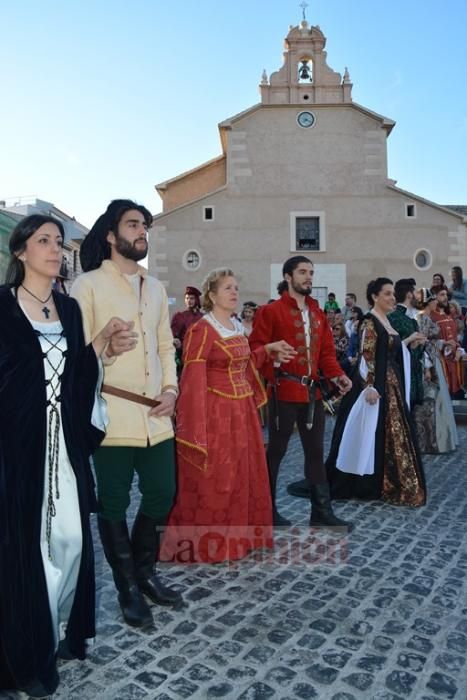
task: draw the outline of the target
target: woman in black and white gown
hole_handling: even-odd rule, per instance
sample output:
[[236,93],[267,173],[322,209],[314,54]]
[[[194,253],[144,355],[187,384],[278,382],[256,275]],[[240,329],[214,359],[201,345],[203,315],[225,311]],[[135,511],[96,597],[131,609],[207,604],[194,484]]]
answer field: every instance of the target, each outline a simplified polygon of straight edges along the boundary
[[20,221],[10,238],[11,261],[7,273],[7,284],[0,287],[0,498],[0,689],[21,689],[33,697],[43,697],[54,692],[58,683],[56,656],[84,659],[87,639],[94,637],[95,593],[93,552],[89,516],[96,506],[89,457],[104,436],[106,415],[97,390],[99,375],[98,358],[114,333],[128,332],[129,325],[118,319],[112,319],[89,346],[85,346],[80,311],[76,301],[52,290],[52,284],[60,269],[64,236],[63,224],[48,216],[32,215]]

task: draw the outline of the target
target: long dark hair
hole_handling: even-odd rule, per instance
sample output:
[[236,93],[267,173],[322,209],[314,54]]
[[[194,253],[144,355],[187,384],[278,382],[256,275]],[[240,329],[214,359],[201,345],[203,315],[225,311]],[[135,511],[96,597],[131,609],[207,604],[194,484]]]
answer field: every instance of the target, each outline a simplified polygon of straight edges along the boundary
[[65,233],[63,225],[59,220],[49,215],[37,214],[32,214],[21,219],[12,232],[9,241],[10,258],[5,277],[5,283],[17,288],[20,286],[24,279],[25,273],[24,265],[18,256],[25,250],[28,239],[42,226],[47,223],[52,223],[58,228],[63,240],[65,239]]
[[80,249],[80,259],[82,270],[86,272],[99,268],[104,260],[111,258],[111,247],[107,239],[107,235],[111,230],[114,234],[118,234],[118,226],[122,217],[127,211],[136,210],[142,214],[149,229],[152,224],[152,214],[144,207],[129,199],[116,199],[111,202],[104,213],[96,221],[91,229],[82,242]]

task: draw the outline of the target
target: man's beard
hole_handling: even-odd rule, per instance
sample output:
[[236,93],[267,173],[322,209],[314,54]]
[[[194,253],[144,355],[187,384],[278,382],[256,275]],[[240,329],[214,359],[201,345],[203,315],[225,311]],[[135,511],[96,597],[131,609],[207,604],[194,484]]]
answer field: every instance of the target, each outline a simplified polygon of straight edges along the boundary
[[443,310],[446,312],[448,311],[449,305],[449,301],[443,302],[440,300],[438,300],[438,308]]
[[[148,244],[146,240],[141,238],[137,239],[132,243],[131,243],[121,236],[115,235],[116,239],[115,248],[118,253],[127,259],[138,262],[146,257],[148,250]],[[145,247],[140,249],[136,247],[136,243],[141,240],[145,240]]]
[[311,286],[307,288],[306,289],[301,286],[296,285],[292,280],[291,284],[292,288],[295,292],[304,296],[310,296],[312,291],[312,290]]

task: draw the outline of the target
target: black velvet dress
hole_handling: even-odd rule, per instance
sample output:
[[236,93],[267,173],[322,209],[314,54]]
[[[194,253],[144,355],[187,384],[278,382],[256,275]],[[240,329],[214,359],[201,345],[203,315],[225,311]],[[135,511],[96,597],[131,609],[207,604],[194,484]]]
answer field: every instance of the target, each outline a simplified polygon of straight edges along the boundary
[[[353,386],[350,392],[343,398],[333,434],[330,452],[326,464],[332,497],[336,499],[358,498],[368,500],[382,499],[397,505],[424,505],[426,498],[425,479],[412,421],[405,398],[404,375],[401,341],[399,335],[390,335],[373,314],[367,314],[360,329],[363,339],[362,353],[368,368],[368,378],[364,381],[360,375],[358,362],[352,376]],[[373,384],[381,396],[375,440],[374,474],[361,476],[342,472],[335,466],[347,419],[351,409],[360,394],[369,383]],[[363,434],[360,439],[369,439]]]
[[[38,682],[53,691],[56,677],[55,642],[40,546],[41,521],[46,455],[47,407],[43,356],[38,338],[8,286],[0,286],[0,644],[0,690],[24,687]],[[95,635],[95,595],[94,562],[89,516],[96,508],[94,485],[89,458],[105,435],[90,424],[98,375],[98,365],[92,345],[85,346],[80,311],[76,301],[54,292],[54,300],[67,342],[67,348],[61,383],[61,417],[68,456],[76,478],[82,533],[82,552],[76,590],[66,632],[66,638],[71,652],[81,660],[85,654],[85,640]]]

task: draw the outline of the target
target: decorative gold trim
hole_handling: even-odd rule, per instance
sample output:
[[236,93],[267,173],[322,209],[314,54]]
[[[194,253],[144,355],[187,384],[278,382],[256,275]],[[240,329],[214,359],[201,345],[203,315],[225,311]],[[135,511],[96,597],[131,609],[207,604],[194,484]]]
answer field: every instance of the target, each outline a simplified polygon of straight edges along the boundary
[[238,400],[246,398],[254,395],[254,394],[253,390],[248,393],[247,393],[240,395],[236,395],[228,394],[219,390],[209,387],[207,387],[207,390],[212,393],[219,395],[223,397],[235,400]]

